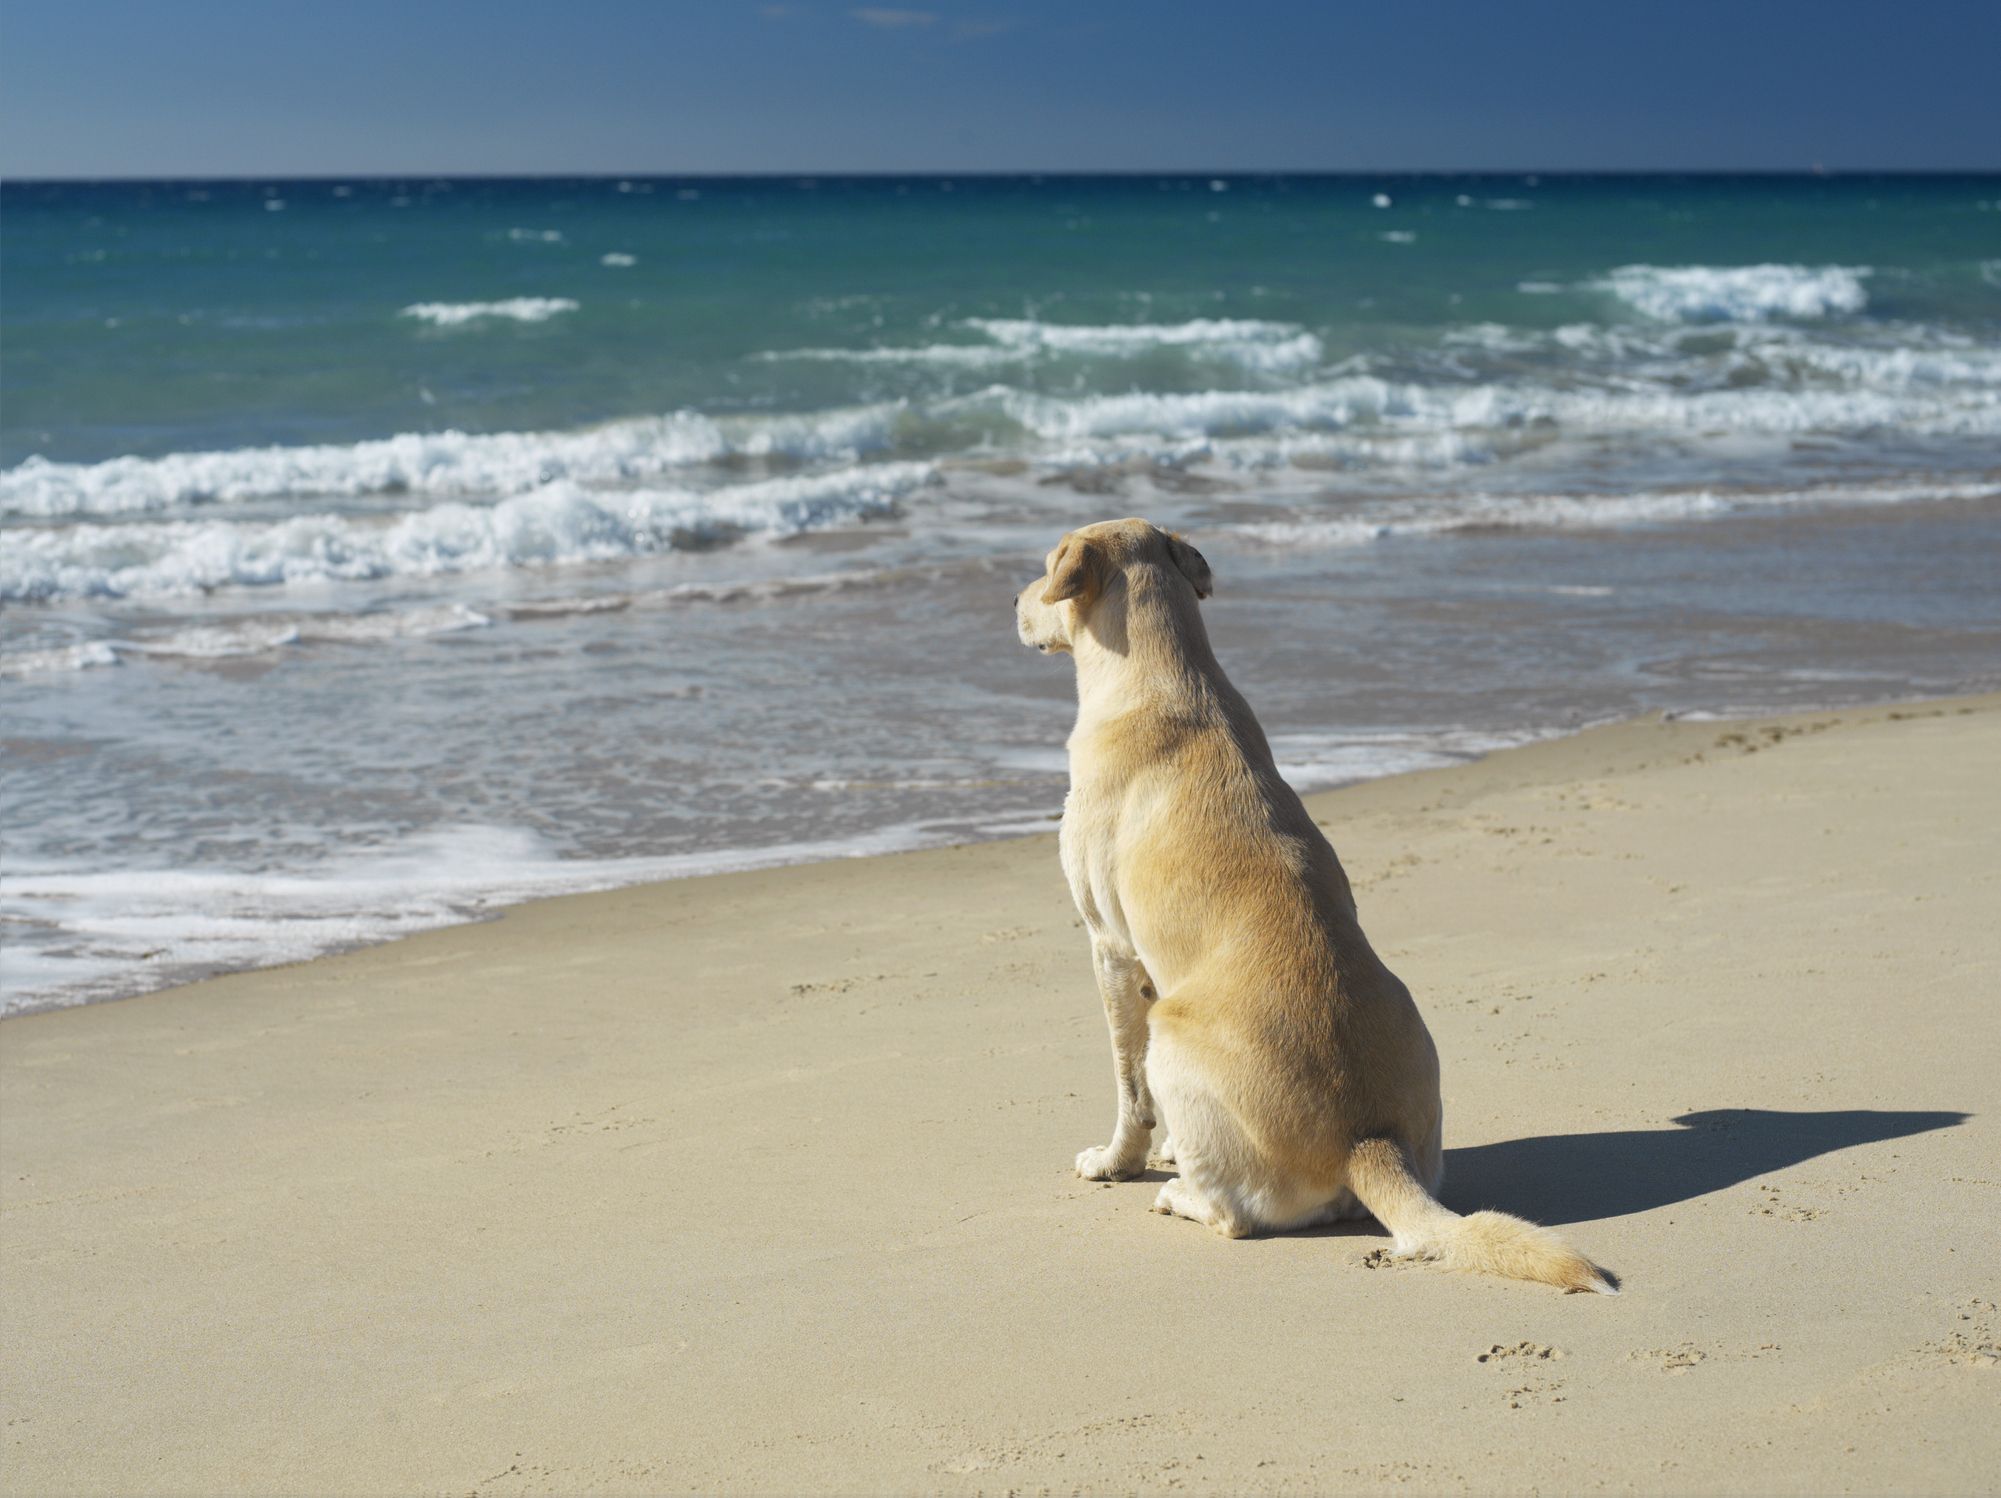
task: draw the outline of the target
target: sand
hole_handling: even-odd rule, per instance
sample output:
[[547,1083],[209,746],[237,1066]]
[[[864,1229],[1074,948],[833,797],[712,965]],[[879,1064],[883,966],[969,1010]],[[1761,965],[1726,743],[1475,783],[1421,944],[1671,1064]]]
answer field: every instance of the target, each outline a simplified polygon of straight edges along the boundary
[[1339,1490],[1992,1491],[2001,1472],[2001,1118],[1996,1005],[2001,996],[2001,697],[1748,723],[1639,722],[1313,798],[1355,880],[1366,926],[1423,1004],[1443,1056],[1450,1201],[1536,1215],[1623,1277],[1617,1300],[1379,1262],[1373,1227],[1237,1242],[1148,1211],[1156,1185],[1079,1182],[1069,1162],[1113,1122],[1108,1053],[1085,952],[1048,837],[555,899],[376,949],[0,1025],[0,1223],[4,1223],[4,1489],[12,1493]]

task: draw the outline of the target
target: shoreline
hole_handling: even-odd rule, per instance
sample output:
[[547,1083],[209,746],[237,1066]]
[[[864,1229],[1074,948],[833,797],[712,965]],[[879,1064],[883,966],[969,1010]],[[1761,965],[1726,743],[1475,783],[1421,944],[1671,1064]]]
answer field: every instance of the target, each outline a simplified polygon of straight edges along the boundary
[[2001,694],[1723,722],[1639,719],[1306,797],[1347,865],[1370,937],[1415,993],[1444,1059],[1448,1203],[1531,1215],[1622,1276],[1617,1301],[1375,1261],[1373,1224],[1235,1243],[1147,1211],[1155,1185],[1078,1182],[1068,1162],[1111,1122],[1111,1079],[1087,957],[1048,835],[556,896],[391,943],[0,1024],[0,1239],[12,1281],[0,1317],[9,1356],[6,1492],[476,1492],[1214,1490],[1984,1491],[2001,1459],[1991,1403],[2001,1364],[1994,1215],[2001,1093],[1982,1058],[1992,1049]]
[[[190,965],[195,971],[127,991],[71,994],[91,980],[79,979],[69,988],[48,988],[23,1001],[0,995],[0,1025],[28,1016],[144,998],[224,977],[267,972],[368,950],[429,932],[489,924],[514,910],[546,900],[647,888],[668,883],[987,844],[1043,835],[1035,823],[1060,821],[1059,809],[1038,815],[1001,812],[957,819],[981,828],[968,837],[951,830],[934,832],[938,819],[881,826],[849,838],[748,848],[590,859],[549,858],[491,878],[486,885],[433,897],[442,905],[406,927],[290,951],[274,936],[275,955],[262,960]],[[1506,731],[1457,728],[1409,731],[1411,739],[1438,741],[1409,751],[1418,758],[1436,761],[1346,778],[1285,777],[1306,799],[1431,771],[1475,764],[1492,757],[1607,729],[1647,723],[1733,723],[1910,708],[1983,699],[1987,691],[1976,688],[1958,694],[1901,698],[1829,708],[1659,709],[1637,715],[1594,718],[1568,725]],[[263,882],[292,883],[335,882],[340,866],[371,854],[336,854],[309,871],[170,870],[166,873],[252,888]],[[459,828],[433,828],[373,851],[375,858],[397,860],[414,844],[459,833],[509,837],[518,829],[469,825]],[[153,871],[104,870],[76,875],[86,882],[109,879],[143,883]],[[347,919],[392,924],[401,917],[366,910],[333,912]],[[1470,737],[1492,742],[1471,752],[1446,747],[1451,739]],[[1330,738],[1336,735],[1317,731],[1292,737]],[[418,902],[428,893],[419,888],[406,892]],[[1401,730],[1374,728],[1365,732],[1393,734]]]

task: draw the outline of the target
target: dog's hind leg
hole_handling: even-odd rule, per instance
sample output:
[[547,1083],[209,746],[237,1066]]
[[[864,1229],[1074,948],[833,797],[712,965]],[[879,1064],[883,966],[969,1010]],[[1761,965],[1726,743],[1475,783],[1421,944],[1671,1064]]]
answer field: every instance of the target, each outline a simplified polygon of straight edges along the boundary
[[1153,1209],[1164,1214],[1186,1217],[1232,1237],[1242,1237],[1266,1225],[1247,1185],[1256,1174],[1255,1147],[1228,1106],[1215,1094],[1187,1046],[1173,1035],[1171,1022],[1156,1008],[1146,1069],[1156,1106],[1169,1131],[1180,1175],[1162,1188]]
[[1243,1236],[1247,1228],[1233,1229],[1224,1222],[1214,1203],[1198,1193],[1185,1176],[1178,1176],[1163,1185],[1155,1200],[1153,1210],[1164,1215],[1183,1217],[1206,1226],[1214,1227],[1230,1236]]
[[1198,1039],[1177,1033],[1177,1012],[1171,1000],[1153,1011],[1148,1059],[1149,1080],[1161,1121],[1169,1129],[1180,1175],[1161,1189],[1154,1210],[1200,1222],[1232,1237],[1306,1227],[1362,1211],[1353,1195],[1328,1178],[1308,1179],[1311,1174],[1272,1157],[1246,1127],[1215,1082],[1211,1067],[1217,1064]]
[[1147,1081],[1148,1009],[1155,996],[1154,986],[1136,955],[1094,935],[1093,957],[1111,1039],[1118,1104],[1117,1122],[1111,1143],[1082,1150],[1074,1161],[1077,1174],[1089,1180],[1129,1179],[1144,1168],[1155,1122],[1154,1105]]

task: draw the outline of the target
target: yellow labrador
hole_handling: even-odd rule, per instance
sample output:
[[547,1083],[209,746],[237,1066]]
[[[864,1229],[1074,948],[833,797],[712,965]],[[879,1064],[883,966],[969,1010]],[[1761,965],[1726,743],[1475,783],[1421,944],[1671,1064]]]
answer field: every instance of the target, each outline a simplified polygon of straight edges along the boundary
[[1181,1172],[1161,1189],[1154,1209],[1209,1225],[1232,1237],[1372,1214],[1394,1235],[1396,1253],[1577,1290],[1616,1293],[1606,1276],[1552,1233],[1503,1212],[1452,1213],[1434,1197],[1443,1171],[1437,1051],[1408,992],[1363,936],[1350,886],[1331,846],[1278,772],[1259,723],[1214,659],[1197,603],[1211,592],[1210,567],[1189,543],[1137,518],[1091,525],[1065,536],[1014,606],[1022,642],[1075,658],[1080,713],[1068,743],[1071,779],[1060,835],[1062,863],[1087,928],[1112,1040],[1119,1115],[1111,1143],[1082,1151],[1075,1168],[1086,1179],[1125,1179],[1143,1169],[1157,1119],[1170,1136],[1154,1159]]

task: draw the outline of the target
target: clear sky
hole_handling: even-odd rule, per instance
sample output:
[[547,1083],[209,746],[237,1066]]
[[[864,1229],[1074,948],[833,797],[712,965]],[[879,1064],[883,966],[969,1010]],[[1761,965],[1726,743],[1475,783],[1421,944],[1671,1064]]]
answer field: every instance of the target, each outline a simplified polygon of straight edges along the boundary
[[2001,0],[1100,0],[899,0],[885,5],[717,0],[5,0],[0,6],[0,175],[42,176],[1159,170],[1658,169],[2001,169]]

